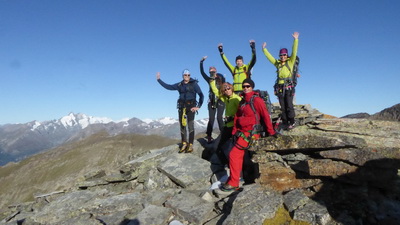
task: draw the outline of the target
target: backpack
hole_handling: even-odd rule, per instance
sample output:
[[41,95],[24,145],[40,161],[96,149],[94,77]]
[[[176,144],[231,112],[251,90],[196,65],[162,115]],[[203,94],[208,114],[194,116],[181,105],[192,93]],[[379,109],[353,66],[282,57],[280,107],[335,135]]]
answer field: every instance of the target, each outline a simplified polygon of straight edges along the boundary
[[[296,56],[296,58],[295,62],[293,66],[293,73],[291,70],[292,74],[292,81],[294,86],[296,87],[297,83],[297,77],[299,69],[299,66],[300,60],[298,56]],[[284,64],[287,66],[289,70],[290,70],[289,66],[286,64],[288,63]]]
[[273,108],[270,97],[268,91],[264,90],[265,91],[261,90],[255,90],[253,91],[259,93],[259,97],[261,97],[265,103],[268,111],[270,115],[273,113]]
[[[266,137],[266,130],[265,123],[261,121],[264,119],[260,118],[256,112],[254,105],[254,98],[258,97],[262,98],[270,115],[271,115],[273,107],[272,106],[268,92],[269,91],[254,90],[254,92],[256,92],[260,95],[255,94],[252,96],[249,103],[244,102],[240,105],[246,104],[250,104],[250,106],[254,113],[256,118],[256,123],[258,123],[254,125],[254,129],[253,129],[255,133],[260,133],[261,135],[261,137]],[[244,99],[241,100],[244,101]]]

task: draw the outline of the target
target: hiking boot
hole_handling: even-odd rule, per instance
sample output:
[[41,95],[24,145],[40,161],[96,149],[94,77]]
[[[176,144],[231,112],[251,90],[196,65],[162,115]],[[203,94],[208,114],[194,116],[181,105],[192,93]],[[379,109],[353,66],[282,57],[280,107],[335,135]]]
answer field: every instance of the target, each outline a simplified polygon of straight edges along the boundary
[[181,147],[178,153],[181,153],[185,152],[188,145],[188,143],[187,142],[183,142]]
[[235,187],[230,185],[226,183],[226,184],[221,185],[219,188],[214,190],[214,194],[215,194],[219,197],[225,197],[229,195],[238,191],[239,189],[239,187]]
[[187,149],[186,148],[186,153],[194,152],[193,151],[193,144],[190,143]]
[[292,123],[294,124],[290,124],[288,127],[288,130],[291,130],[295,128],[295,123]]
[[207,140],[208,144],[212,143],[214,140],[211,136],[207,136]]

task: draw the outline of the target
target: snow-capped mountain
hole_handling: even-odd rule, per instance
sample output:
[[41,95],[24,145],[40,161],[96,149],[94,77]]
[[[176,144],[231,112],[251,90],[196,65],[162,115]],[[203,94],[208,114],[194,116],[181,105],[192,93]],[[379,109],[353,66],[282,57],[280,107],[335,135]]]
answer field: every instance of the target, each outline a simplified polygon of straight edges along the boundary
[[102,124],[113,122],[111,119],[103,117],[98,117],[88,116],[84,114],[76,114],[70,113],[69,115],[62,117],[59,121],[64,127],[71,126],[69,127],[75,126],[79,126],[83,129],[87,127],[88,125],[93,124],[101,123]]
[[[40,122],[34,121],[23,124],[14,124],[0,125],[0,166],[12,161],[18,161],[30,155],[59,146],[67,142],[81,140],[93,134],[101,131],[105,131],[112,135],[127,133],[134,133],[151,135],[154,134],[166,137],[180,139],[179,128],[179,120],[170,117],[166,117],[154,120],[149,119],[141,120],[137,118],[133,118],[115,122],[109,118],[101,117],[94,117],[79,113],[79,114],[70,113],[60,119]],[[195,125],[196,133],[203,132],[206,128],[208,119],[196,120]]]

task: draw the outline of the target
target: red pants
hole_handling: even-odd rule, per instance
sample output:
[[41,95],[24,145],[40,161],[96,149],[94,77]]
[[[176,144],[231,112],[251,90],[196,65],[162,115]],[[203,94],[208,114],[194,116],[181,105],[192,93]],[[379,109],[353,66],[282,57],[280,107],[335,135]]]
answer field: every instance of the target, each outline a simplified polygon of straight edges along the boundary
[[[234,146],[231,150],[229,156],[230,177],[228,179],[227,183],[232,186],[237,187],[239,186],[240,178],[240,174],[241,174],[245,151],[244,149],[240,149],[240,146],[245,147],[247,147],[249,143],[241,137],[238,137],[236,142]],[[254,135],[255,138],[258,139],[260,135],[256,134],[258,135]]]

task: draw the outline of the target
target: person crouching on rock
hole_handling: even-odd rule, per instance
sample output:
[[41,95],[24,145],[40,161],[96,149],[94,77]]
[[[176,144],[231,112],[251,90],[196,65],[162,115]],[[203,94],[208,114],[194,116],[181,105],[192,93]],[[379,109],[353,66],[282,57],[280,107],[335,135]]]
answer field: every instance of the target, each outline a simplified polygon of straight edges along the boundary
[[227,82],[222,84],[218,90],[215,80],[211,80],[210,87],[212,91],[218,99],[224,103],[225,107],[224,127],[223,128],[220,135],[220,140],[218,146],[216,150],[216,154],[218,157],[222,165],[228,164],[228,160],[225,155],[223,147],[230,140],[232,136],[233,124],[234,117],[237,111],[239,104],[241,100],[241,97],[235,93],[234,94],[233,85]]
[[[190,78],[190,74],[189,70],[185,69],[182,74],[183,80],[179,82],[172,85],[167,84],[160,79],[160,74],[161,73],[157,72],[156,77],[161,86],[168,90],[177,90],[179,93],[179,97],[177,107],[178,107],[178,111],[182,144],[179,153],[185,152],[188,153],[193,151],[193,145],[195,133],[194,128],[194,123],[195,113],[199,110],[202,105],[204,98],[204,96],[196,80]],[[189,141],[187,141],[187,133],[186,126],[189,130]],[[199,102],[196,101],[196,94],[199,95]]]
[[273,128],[269,113],[262,98],[259,97],[258,93],[252,90],[255,86],[254,81],[248,78],[244,80],[242,84],[243,92],[241,95],[242,99],[234,118],[234,124],[232,132],[234,145],[229,154],[229,160],[230,176],[225,184],[221,185],[220,188],[214,191],[219,195],[229,194],[239,189],[240,174],[241,174],[245,151],[251,146],[252,142],[260,137],[259,131],[260,133],[261,121],[265,122],[266,132],[270,135],[276,137],[276,134]]

